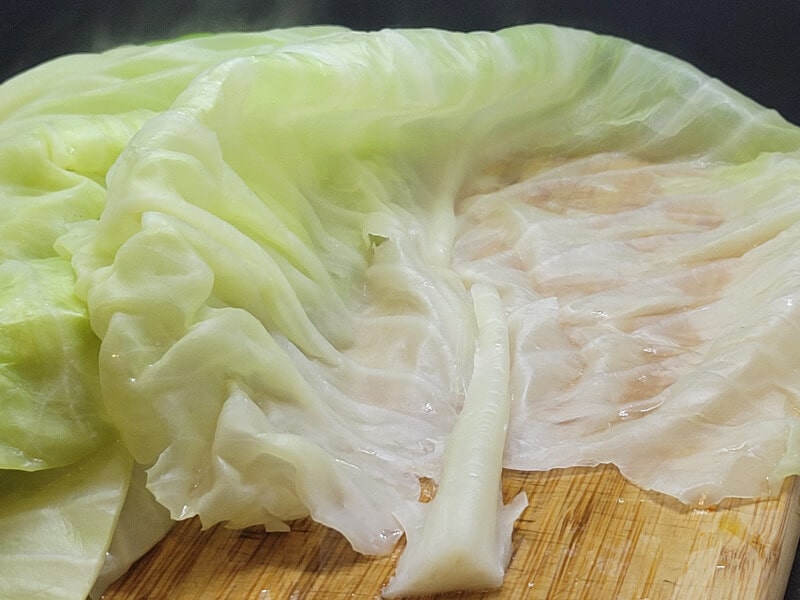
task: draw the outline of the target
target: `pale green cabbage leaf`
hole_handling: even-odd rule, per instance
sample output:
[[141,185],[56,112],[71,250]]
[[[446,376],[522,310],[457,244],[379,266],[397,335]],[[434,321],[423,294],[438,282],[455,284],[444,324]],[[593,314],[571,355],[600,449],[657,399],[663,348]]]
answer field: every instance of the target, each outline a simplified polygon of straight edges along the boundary
[[[115,529],[130,475],[130,456],[114,442],[119,437],[102,404],[97,358],[100,340],[90,329],[87,306],[74,295],[75,275],[68,257],[58,254],[54,242],[84,221],[97,219],[106,204],[105,175],[126,144],[147,119],[166,109],[183,89],[206,68],[244,52],[262,53],[280,45],[331,33],[335,28],[321,27],[270,32],[189,39],[162,45],[122,47],[102,54],[67,56],[24,73],[0,85],[0,470],[3,523],[0,534],[3,557],[0,578],[3,597],[83,599],[94,584],[97,595],[103,582],[96,583],[112,535],[117,534],[102,572],[106,585],[168,530],[169,519],[153,503],[138,476],[127,501],[123,528]],[[45,559],[53,563],[42,569]]]
[[14,470],[0,470],[0,597],[10,600],[82,599],[87,597],[105,561],[106,553],[127,491],[132,465],[131,456],[117,442],[69,466],[42,470],[31,473]]
[[[794,323],[795,313],[773,311],[792,287],[791,229],[800,132],[769,112],[675,59],[614,39],[545,25],[466,35],[434,31],[347,33],[223,63],[191,84],[169,110],[145,123],[109,173],[107,208],[71,247],[95,332],[102,338],[101,371],[108,411],[136,459],[148,465],[149,489],[179,518],[276,528],[306,513],[340,530],[362,552],[387,552],[399,533],[393,512],[416,499],[415,477],[438,477],[444,441],[455,423],[472,370],[476,329],[468,288],[479,279],[502,290],[514,348],[509,376],[514,407],[505,465],[526,470],[614,461],[634,482],[691,501],[713,502],[730,495],[752,496],[776,491],[793,441],[792,332],[786,328],[782,361],[768,361],[767,332],[737,356],[725,348],[745,328],[755,336],[760,318]],[[680,280],[717,273],[731,285],[695,299]],[[691,310],[673,320],[676,330],[639,327],[659,316],[691,307],[726,322],[694,323]],[[649,361],[647,349],[664,353],[684,326],[701,341],[673,352],[676,361]],[[594,190],[624,188],[642,196],[609,209]],[[560,207],[531,203],[548,189],[568,191]],[[764,256],[779,247],[783,266],[763,280]],[[732,406],[726,381],[754,385]],[[670,383],[636,397],[640,376]],[[503,250],[521,265],[502,271]],[[747,288],[750,299],[737,308],[737,289]],[[579,286],[594,268],[601,283]],[[649,252],[646,241],[664,241],[663,251]],[[738,267],[722,268],[758,245]],[[692,442],[675,446],[675,434]]]
[[115,439],[113,429],[106,422],[100,401],[99,378],[95,365],[100,343],[89,327],[86,306],[73,295],[74,274],[68,262],[59,258],[28,260],[9,259],[0,263],[0,386],[3,395],[0,405],[0,468],[34,470],[68,465]]
[[164,45],[122,47],[100,55],[74,55],[46,64],[4,83],[0,91],[0,288],[0,395],[0,467],[30,470],[66,465],[108,443],[111,432],[101,404],[96,359],[99,341],[90,329],[85,303],[73,296],[74,273],[67,257],[60,256],[54,246],[57,238],[68,233],[75,224],[98,218],[106,202],[105,175],[112,163],[147,118],[167,108],[177,95],[205,68],[243,52],[261,53],[280,45],[330,33],[334,28],[310,28],[254,34],[197,38]]
[[[86,367],[88,389],[98,380],[102,407],[94,391],[60,403],[85,409],[100,444],[108,423],[147,474],[147,490],[176,518],[280,530],[306,514],[342,532],[361,553],[389,553],[406,526],[418,540],[432,539],[418,502],[419,478],[476,477],[498,494],[497,434],[469,446],[473,410],[463,410],[473,380],[491,399],[492,430],[506,433],[502,465],[527,470],[613,462],[635,483],[695,503],[776,493],[784,477],[798,472],[797,299],[797,199],[800,194],[800,130],[685,63],[619,39],[539,25],[468,34],[431,30],[360,33],[327,28],[210,37],[59,60],[10,82],[0,90],[0,237],[5,264],[70,260],[78,278],[41,305],[74,308],[74,293],[88,310],[74,310],[74,326],[100,338],[99,362]],[[483,495],[474,505],[499,511],[484,532],[504,561],[518,501],[506,508]],[[476,470],[459,474],[460,460],[447,457],[447,448],[471,448]],[[494,342],[480,343],[485,324],[473,298],[489,301]],[[90,451],[61,440],[76,456]],[[32,236],[20,233],[30,214]]]

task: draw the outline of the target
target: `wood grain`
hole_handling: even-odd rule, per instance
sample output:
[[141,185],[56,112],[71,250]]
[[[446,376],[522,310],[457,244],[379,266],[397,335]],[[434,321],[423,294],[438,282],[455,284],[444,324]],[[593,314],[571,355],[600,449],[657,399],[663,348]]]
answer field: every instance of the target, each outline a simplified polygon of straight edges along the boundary
[[[800,485],[796,478],[787,480],[779,497],[754,501],[728,501],[717,507],[689,507],[658,494],[644,492],[624,480],[612,466],[533,473],[505,472],[504,493],[508,499],[521,490],[527,491],[531,503],[516,525],[513,555],[503,588],[492,592],[443,594],[435,598],[467,600],[517,598],[532,600],[680,600],[717,599],[780,600],[784,592],[800,530]],[[218,526],[202,532],[197,519],[178,523],[168,536],[107,592],[105,600],[217,599],[222,600],[298,600],[308,598],[339,600],[376,600],[392,573],[403,542],[390,557],[366,557],[356,554],[339,534],[307,519],[294,523],[292,533],[267,533],[254,529],[235,531]]]

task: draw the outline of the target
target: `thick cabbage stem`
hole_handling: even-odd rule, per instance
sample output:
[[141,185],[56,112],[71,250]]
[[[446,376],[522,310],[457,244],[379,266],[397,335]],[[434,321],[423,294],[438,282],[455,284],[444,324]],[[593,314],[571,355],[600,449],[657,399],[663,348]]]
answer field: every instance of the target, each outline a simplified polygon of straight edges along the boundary
[[501,586],[506,566],[510,559],[513,524],[527,505],[525,493],[519,494],[509,505],[503,506],[501,480],[503,455],[510,411],[509,384],[510,357],[508,327],[499,295],[495,287],[476,283],[471,289],[478,328],[478,338],[473,371],[462,410],[446,445],[443,469],[435,497],[430,502],[407,505],[395,514],[407,533],[407,546],[398,563],[396,574],[382,592],[383,597],[390,598],[431,594],[450,591],[492,589]]

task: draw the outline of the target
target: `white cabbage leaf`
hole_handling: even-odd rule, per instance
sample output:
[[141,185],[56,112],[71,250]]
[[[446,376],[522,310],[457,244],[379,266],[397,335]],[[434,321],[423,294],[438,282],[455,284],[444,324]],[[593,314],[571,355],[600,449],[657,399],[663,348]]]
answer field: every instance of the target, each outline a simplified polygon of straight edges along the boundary
[[784,477],[798,472],[797,269],[800,129],[676,59],[609,37],[548,26],[528,26],[491,33],[460,34],[429,30],[334,34],[223,62],[193,81],[166,111],[145,122],[108,173],[106,206],[100,219],[74,228],[60,243],[78,273],[77,293],[88,302],[92,328],[101,339],[100,374],[106,410],[135,459],[148,467],[148,487],[176,520],[198,515],[204,524],[263,525],[273,531],[306,514],[342,532],[361,553],[388,553],[402,532],[395,515],[418,513],[419,478],[440,478],[445,447],[467,397],[479,331],[470,289],[477,284],[497,290],[509,336],[508,398],[510,403],[504,466],[527,470],[614,462],[634,483],[690,502],[712,503],[729,496],[753,497],[777,492]]
[[[95,595],[169,527],[170,518],[281,530],[305,514],[341,531],[361,553],[388,553],[407,527],[411,567],[386,592],[398,596],[426,583],[424,548],[452,534],[492,541],[477,583],[443,566],[439,588],[497,585],[522,499],[503,507],[497,490],[501,465],[524,470],[613,463],[636,484],[697,504],[772,494],[800,465],[797,382],[799,129],[688,65],[622,40],[540,24],[472,35],[429,30],[361,33],[327,27],[202,37],[58,59],[0,85],[0,457],[1,551],[34,569],[45,534],[59,538],[59,566],[22,579],[0,567],[6,597],[83,598],[95,581]],[[114,543],[108,548],[131,470],[116,435],[139,464]],[[444,484],[429,508],[418,503],[420,477]],[[104,517],[91,523],[72,508],[96,500]],[[425,518],[466,508],[473,512],[463,524]],[[450,477],[475,491],[466,502],[445,483]],[[84,545],[68,534],[95,526]],[[441,554],[438,565],[459,564],[458,554]],[[486,405],[476,405],[469,389],[485,391]],[[66,586],[62,576],[82,571]]]
[[470,287],[477,325],[477,336],[473,371],[458,419],[446,441],[444,459],[435,494],[430,502],[403,506],[395,513],[406,534],[407,545],[397,564],[396,574],[382,592],[383,597],[416,596],[452,590],[481,590],[500,587],[512,550],[511,542],[514,523],[527,505],[527,495],[521,492],[507,506],[503,505],[501,476],[504,450],[511,406],[509,390],[510,353],[508,324],[498,290],[492,285],[477,283]]

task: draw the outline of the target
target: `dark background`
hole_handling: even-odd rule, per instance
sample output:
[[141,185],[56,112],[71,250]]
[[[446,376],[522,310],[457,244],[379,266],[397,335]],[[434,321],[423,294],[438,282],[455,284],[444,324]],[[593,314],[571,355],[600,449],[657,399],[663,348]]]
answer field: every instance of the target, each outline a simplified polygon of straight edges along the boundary
[[[775,109],[794,124],[800,124],[800,0],[770,1],[752,0],[615,0],[596,1],[560,0],[499,0],[479,2],[417,1],[406,2],[341,0],[103,0],[0,0],[0,80],[48,59],[69,52],[102,50],[122,43],[143,42],[199,31],[251,30],[305,24],[337,24],[359,29],[430,26],[458,30],[491,30],[522,23],[549,22],[620,36],[680,57],[766,106]],[[800,600],[800,559],[796,561],[785,600]]]

